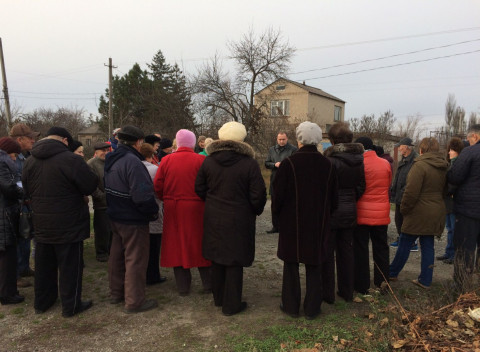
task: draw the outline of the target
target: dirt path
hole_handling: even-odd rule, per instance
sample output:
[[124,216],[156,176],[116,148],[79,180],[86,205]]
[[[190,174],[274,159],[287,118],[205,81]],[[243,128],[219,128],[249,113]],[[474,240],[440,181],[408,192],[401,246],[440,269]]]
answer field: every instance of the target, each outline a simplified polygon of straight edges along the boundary
[[[84,299],[94,299],[94,308],[69,320],[61,317],[61,308],[58,301],[47,313],[36,315],[33,308],[33,288],[20,289],[26,297],[25,304],[13,306],[0,306],[0,351],[231,351],[231,337],[242,335],[260,337],[271,325],[295,324],[294,320],[280,313],[278,308],[280,301],[282,273],[282,263],[276,256],[278,235],[269,235],[264,232],[270,228],[270,202],[257,222],[256,258],[253,266],[244,270],[244,299],[249,303],[245,313],[230,317],[223,316],[219,308],[214,307],[211,295],[202,293],[198,271],[193,271],[192,293],[186,297],[180,297],[176,292],[172,269],[163,269],[162,274],[167,276],[167,282],[147,288],[147,296],[159,299],[159,308],[142,314],[130,315],[124,314],[121,306],[108,304],[107,264],[95,262],[92,238],[86,242],[86,267],[84,273]],[[417,278],[420,267],[420,252],[413,252],[398,282],[392,284],[394,291],[413,290],[410,280]],[[433,289],[443,289],[444,283],[451,278],[453,266],[436,262]],[[323,314],[315,321],[320,326],[325,316],[336,314],[351,314],[351,311],[364,309],[363,304],[351,303],[341,312],[336,305],[322,305]],[[442,254],[445,247],[445,233],[441,240],[435,242],[436,255]],[[392,224],[389,228],[389,238],[393,241],[397,235]],[[392,260],[396,249],[391,249],[390,255]]]

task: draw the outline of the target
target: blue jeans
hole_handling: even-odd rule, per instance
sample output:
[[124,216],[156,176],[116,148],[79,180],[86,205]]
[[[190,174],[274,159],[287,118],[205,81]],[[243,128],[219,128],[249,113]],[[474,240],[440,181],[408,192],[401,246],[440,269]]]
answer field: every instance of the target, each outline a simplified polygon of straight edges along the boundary
[[421,252],[421,272],[418,278],[418,281],[425,286],[430,286],[432,281],[434,258],[434,235],[430,236],[422,235],[423,236],[411,235],[402,233],[400,234],[399,243],[395,256],[390,266],[390,277],[397,277],[403,268],[409,257],[411,248],[417,238],[419,237]]
[[445,254],[448,258],[453,260],[454,259],[455,251],[453,241],[454,232],[455,224],[455,213],[451,213],[446,215],[447,240],[447,245],[445,250]]
[[17,238],[17,278],[23,273],[27,271],[29,269],[30,265],[30,257],[31,239]]

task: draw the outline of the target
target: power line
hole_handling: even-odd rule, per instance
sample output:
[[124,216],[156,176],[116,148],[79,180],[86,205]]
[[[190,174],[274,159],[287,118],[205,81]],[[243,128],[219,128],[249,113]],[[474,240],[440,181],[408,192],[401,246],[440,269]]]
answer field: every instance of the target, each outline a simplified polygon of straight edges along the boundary
[[49,95],[87,95],[104,94],[102,93],[95,92],[89,93],[69,93],[51,92],[39,92],[21,91],[10,91],[12,92],[28,94],[32,94]]
[[422,62],[426,62],[431,61],[447,58],[464,55],[480,52],[480,49],[478,50],[454,54],[443,56],[420,60],[417,60],[409,62],[390,65],[371,68],[369,69],[365,69],[336,74],[334,74],[323,76],[311,78],[306,78],[302,80],[298,80],[299,82],[303,81],[320,79],[325,78],[340,76],[365,72],[395,67],[413,64]]
[[292,75],[310,72],[318,71],[347,66],[363,63],[386,59],[396,57],[418,53],[443,48],[459,45],[476,41],[480,41],[480,39],[475,39],[473,40],[460,42],[434,47],[413,51],[402,53],[371,59],[363,60],[345,64],[341,64],[327,67],[302,71],[291,73]]
[[373,43],[377,42],[398,40],[405,39],[421,37],[436,35],[453,33],[467,31],[471,31],[480,30],[480,27],[471,27],[467,28],[452,30],[447,30],[443,31],[426,33],[422,34],[418,34],[402,36],[385,38],[369,40],[365,41],[351,42],[337,44],[333,44],[321,46],[306,48],[297,49],[297,51],[304,51],[320,49],[346,46],[359,45]]

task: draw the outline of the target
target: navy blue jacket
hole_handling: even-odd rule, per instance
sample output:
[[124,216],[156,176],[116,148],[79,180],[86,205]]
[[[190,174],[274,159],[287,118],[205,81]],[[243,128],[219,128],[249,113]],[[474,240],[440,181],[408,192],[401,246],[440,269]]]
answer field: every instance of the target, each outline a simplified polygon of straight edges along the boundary
[[152,180],[144,164],[142,163],[143,157],[138,151],[131,147],[125,145],[119,144],[116,151],[106,154],[104,180],[107,205],[107,213],[111,220],[119,223],[145,225],[158,218],[158,214],[159,208],[154,197],[154,189]]
[[477,142],[475,145],[464,148],[457,158],[448,172],[447,177],[449,183],[458,186],[454,194],[454,213],[477,219],[480,219],[480,142]]

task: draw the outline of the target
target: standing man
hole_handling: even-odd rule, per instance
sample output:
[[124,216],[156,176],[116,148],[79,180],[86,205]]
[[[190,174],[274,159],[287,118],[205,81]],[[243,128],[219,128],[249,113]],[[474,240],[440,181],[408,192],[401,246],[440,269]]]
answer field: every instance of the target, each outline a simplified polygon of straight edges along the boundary
[[317,145],[322,139],[322,130],[317,124],[306,121],[297,126],[296,133],[299,148],[298,152],[288,158],[281,164],[273,184],[274,195],[272,208],[279,222],[278,258],[284,261],[281,310],[292,317],[297,317],[299,313],[301,294],[299,271],[299,263],[304,263],[306,270],[306,291],[303,308],[307,319],[314,319],[321,311],[321,305],[323,297],[322,286],[322,263],[325,259],[327,239],[330,229],[330,215],[337,207],[338,198],[337,193],[337,177],[335,169],[329,160],[317,151]]
[[93,172],[97,175],[98,181],[97,188],[92,195],[94,214],[93,224],[95,237],[95,249],[97,262],[107,262],[109,256],[111,240],[111,229],[109,219],[106,212],[107,208],[104,184],[104,177],[105,159],[107,154],[110,150],[110,144],[103,142],[98,142],[94,144],[94,157],[87,162]]
[[[9,133],[11,137],[19,143],[21,147],[21,152],[17,157],[15,161],[16,169],[17,172],[16,177],[17,182],[21,181],[23,166],[27,157],[29,157],[34,143],[40,132],[34,132],[26,124],[14,124]],[[30,267],[30,262],[31,240],[29,237],[28,239],[17,237],[17,287],[26,287],[31,286],[30,282],[22,278],[23,277],[33,276],[34,272]],[[24,202],[22,205],[22,212],[29,212],[30,210],[29,206]]]
[[35,297],[34,308],[37,313],[42,313],[49,309],[57,300],[59,288],[62,305],[62,313],[63,317],[69,317],[86,310],[92,306],[92,301],[81,301],[83,265],[83,241],[90,237],[90,222],[88,205],[84,200],[84,196],[93,193],[97,186],[97,178],[85,162],[82,157],[71,152],[67,147],[73,140],[70,134],[66,129],[59,127],[52,127],[47,133],[47,137],[36,143],[32,150],[32,156],[25,161],[22,177],[23,186],[26,194],[31,200],[35,230],[36,247],[35,254]]
[[117,150],[113,153],[109,153],[106,157],[104,178],[107,204],[107,213],[111,221],[112,235],[112,240],[109,261],[109,276],[111,300],[112,305],[125,301],[124,312],[129,313],[136,313],[146,311],[157,307],[157,301],[153,299],[145,299],[146,277],[149,255],[149,222],[158,218],[159,208],[155,200],[152,180],[142,161],[146,158],[139,152],[144,141],[144,134],[142,130],[134,126],[127,125],[118,133],[119,143]]
[[[398,236],[401,236],[400,235],[403,222],[403,217],[400,211],[400,207],[407,180],[407,176],[413,164],[414,159],[419,155],[413,149],[414,145],[412,139],[405,137],[400,140],[399,143],[395,144],[402,156],[402,160],[398,164],[394,179],[390,189],[390,203],[395,203],[395,223]],[[398,241],[399,237],[397,237],[396,241],[390,244],[391,247],[398,247]],[[418,245],[415,243],[410,251],[418,251]]]
[[454,269],[454,280],[458,290],[466,291],[472,283],[472,276],[474,269],[475,259],[475,255],[480,247],[480,123],[469,127],[467,134],[467,140],[471,146],[464,148],[447,174],[449,183],[458,186],[454,194],[454,211],[456,218],[454,233],[454,246],[455,250]]
[[[286,132],[280,131],[277,136],[277,144],[269,149],[269,153],[265,162],[265,167],[272,170],[270,181],[269,193],[270,193],[273,205],[274,192],[273,194],[273,184],[277,171],[280,166],[281,162],[286,158],[290,156],[298,149],[292,145],[288,143],[288,138]],[[272,229],[266,232],[270,234],[278,232],[278,219],[275,217],[272,206]]]

